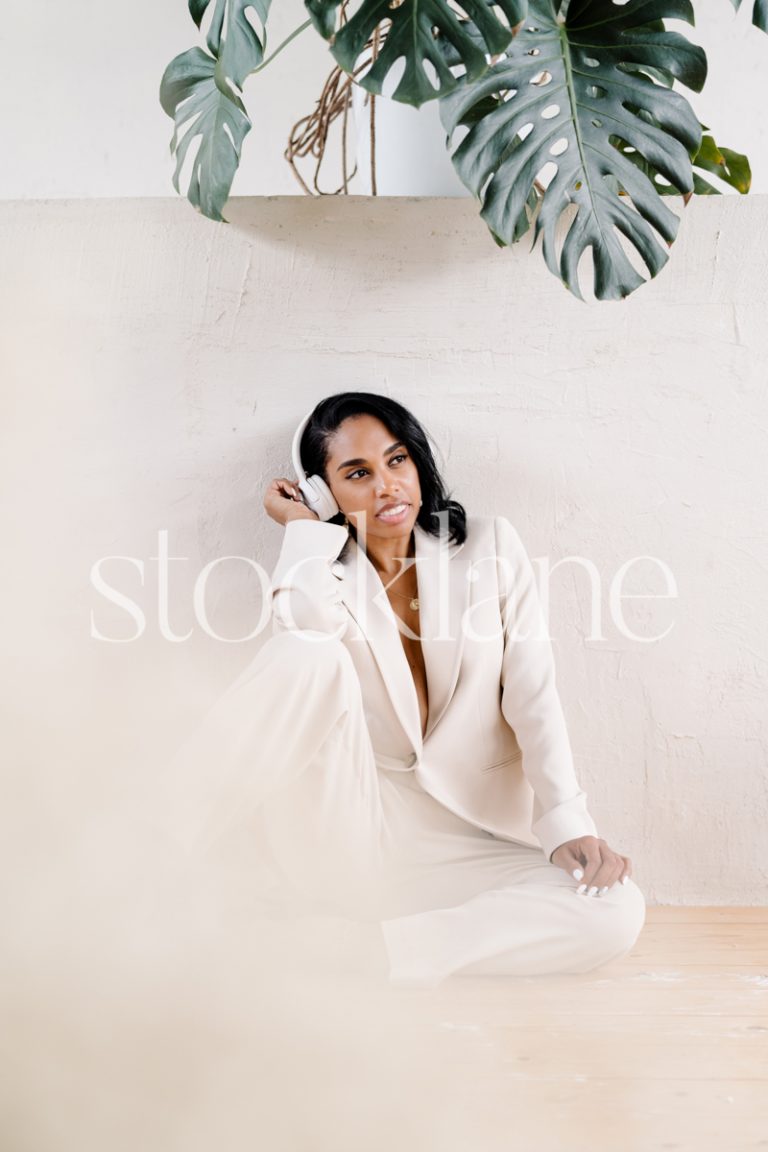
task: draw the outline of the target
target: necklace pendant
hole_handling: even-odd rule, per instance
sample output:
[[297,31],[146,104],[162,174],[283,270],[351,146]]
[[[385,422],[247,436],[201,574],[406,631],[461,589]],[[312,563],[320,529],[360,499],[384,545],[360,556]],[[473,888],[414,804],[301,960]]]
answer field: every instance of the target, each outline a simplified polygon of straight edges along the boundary
[[419,602],[418,598],[412,598],[410,601],[410,609],[418,611],[419,609]]

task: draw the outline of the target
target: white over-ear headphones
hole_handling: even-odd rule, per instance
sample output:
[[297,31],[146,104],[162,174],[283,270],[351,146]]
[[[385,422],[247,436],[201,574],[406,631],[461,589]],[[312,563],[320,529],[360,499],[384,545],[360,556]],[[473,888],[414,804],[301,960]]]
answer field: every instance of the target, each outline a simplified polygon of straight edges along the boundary
[[300,456],[300,443],[303,432],[311,417],[311,411],[301,422],[294,436],[292,446],[292,462],[298,481],[298,486],[308,507],[324,522],[339,514],[340,510],[329,487],[323,478],[316,475],[307,478]]

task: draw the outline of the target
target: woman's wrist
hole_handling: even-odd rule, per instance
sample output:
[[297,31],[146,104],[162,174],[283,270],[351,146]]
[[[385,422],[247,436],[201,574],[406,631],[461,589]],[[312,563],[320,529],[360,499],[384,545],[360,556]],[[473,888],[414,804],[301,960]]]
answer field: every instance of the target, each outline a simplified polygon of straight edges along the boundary
[[296,507],[286,509],[285,517],[283,523],[284,525],[293,520],[308,519],[313,521],[320,522],[318,516],[303,504],[297,504]]

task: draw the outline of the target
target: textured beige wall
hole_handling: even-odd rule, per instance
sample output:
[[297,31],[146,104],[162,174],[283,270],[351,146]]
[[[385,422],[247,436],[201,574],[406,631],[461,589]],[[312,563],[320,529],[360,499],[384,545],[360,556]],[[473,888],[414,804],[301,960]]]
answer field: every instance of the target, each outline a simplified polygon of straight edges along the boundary
[[[551,628],[579,774],[602,836],[629,857],[648,902],[757,904],[765,902],[766,753],[766,439],[768,198],[697,201],[688,209],[670,268],[624,304],[580,305],[546,272],[539,255],[496,250],[469,201],[264,199],[235,201],[229,226],[215,226],[176,201],[29,202],[0,204],[3,506],[2,804],[0,808],[0,984],[3,989],[3,1134],[13,1148],[206,1150],[223,1137],[230,1148],[360,1147],[371,1116],[381,1114],[377,1147],[418,1147],[439,1121],[450,1147],[469,1147],[444,1076],[406,1032],[407,1005],[366,1004],[364,1035],[345,1030],[354,1013],[344,984],[336,997],[296,980],[253,925],[242,866],[226,914],[194,892],[195,913],[151,925],[135,896],[169,883],[154,867],[155,771],[181,735],[249,661],[260,641],[228,645],[208,637],[194,620],[191,587],[205,564],[222,555],[250,556],[271,568],[282,531],[260,510],[263,486],[288,468],[288,442],[298,418],[324,393],[358,387],[385,391],[409,404],[441,444],[448,484],[471,513],[504,513],[517,525],[532,555],[551,562],[577,553],[593,563],[602,583],[603,639],[591,638],[589,585],[573,564],[556,570],[551,584]],[[608,584],[622,563],[646,553],[664,561],[676,578],[677,599],[628,602],[627,621],[639,634],[670,633],[652,644],[631,640],[610,622]],[[212,574],[207,603],[211,625],[225,636],[247,634],[260,610],[259,588],[242,562]],[[142,605],[147,629],[135,643],[102,643],[88,634],[91,612],[101,633],[129,637],[132,621],[91,587],[90,567],[106,555],[123,555],[104,574]],[[173,557],[168,612],[178,643],[159,634],[157,545],[164,532]],[[658,570],[637,568],[626,591],[664,592]]]
[[[591,593],[585,569],[567,563],[553,573],[550,603],[560,682],[580,774],[602,836],[636,862],[636,875],[651,902],[760,902],[765,896],[766,754],[766,423],[768,198],[693,203],[666,272],[623,304],[579,304],[547,273],[537,252],[496,250],[468,201],[238,199],[228,227],[214,226],[178,202],[27,203],[2,205],[3,456],[12,498],[5,506],[7,652],[3,706],[7,708],[23,830],[33,798],[37,835],[68,843],[70,828],[163,751],[249,660],[261,641],[225,644],[205,635],[192,612],[192,585],[203,566],[221,555],[246,555],[271,569],[281,530],[260,511],[264,485],[287,470],[289,440],[298,418],[323,394],[358,387],[387,392],[411,405],[441,445],[449,485],[470,512],[508,514],[533,556],[551,564],[579,553],[601,577],[602,639],[593,638]],[[261,611],[260,587],[246,563],[234,561],[212,571],[206,600],[212,628],[222,636],[248,636]],[[626,622],[643,637],[669,633],[654,643],[631,641],[610,618],[609,585],[619,566],[639,554],[659,557],[674,574],[678,597],[625,603]],[[137,559],[104,564],[103,575],[142,606],[147,628],[134,643],[104,643],[90,636],[90,614],[102,635],[131,637],[135,623],[92,588],[91,565],[114,554]],[[158,542],[165,531],[170,554],[189,559],[170,562],[168,621],[179,642],[160,636]],[[647,562],[626,577],[624,591],[665,592],[667,580]]]
[[[578,553],[592,565],[601,585],[602,640],[592,629],[590,584],[584,567],[566,563],[551,575],[551,628],[578,771],[602,836],[634,860],[636,877],[650,902],[756,904],[765,900],[766,746],[765,688],[768,630],[764,602],[768,541],[765,534],[768,199],[697,201],[688,209],[672,260],[663,275],[622,304],[579,304],[548,274],[538,253],[497,250],[466,200],[236,200],[228,227],[210,224],[177,201],[7,203],[2,206],[3,458],[8,493],[3,512],[6,623],[3,707],[14,784],[8,845],[30,854],[28,879],[47,883],[50,850],[102,852],[93,816],[125,789],[152,782],[149,764],[175,746],[181,734],[252,657],[261,640],[227,644],[207,636],[193,615],[193,583],[204,565],[221,556],[250,556],[270,570],[282,531],[261,512],[262,491],[272,475],[287,474],[289,439],[300,416],[327,392],[357,387],[385,391],[409,404],[441,445],[449,486],[471,513],[504,513],[517,525],[532,556],[550,564]],[[213,570],[206,595],[211,627],[222,636],[243,637],[253,629],[263,602],[258,583],[244,561]],[[624,636],[610,613],[609,585],[621,565],[641,554],[658,557],[673,574],[677,598],[624,602],[627,625],[640,636],[667,635],[649,644]],[[127,638],[136,630],[126,611],[106,602],[89,580],[92,564],[110,554],[136,558],[104,564],[103,576],[142,606],[147,629],[132,643],[103,643],[89,634],[91,612],[101,634]],[[158,543],[167,532],[170,562],[168,620],[177,642],[160,635]],[[668,584],[658,568],[646,562],[627,575],[624,592],[665,593]]]

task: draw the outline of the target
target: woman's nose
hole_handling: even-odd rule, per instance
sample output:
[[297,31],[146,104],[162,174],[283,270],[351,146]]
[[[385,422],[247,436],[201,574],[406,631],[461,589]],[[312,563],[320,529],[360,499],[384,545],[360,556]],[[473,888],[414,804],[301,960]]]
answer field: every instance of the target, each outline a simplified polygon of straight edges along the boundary
[[396,481],[391,477],[385,474],[376,479],[375,486],[377,493],[393,493],[398,491],[398,487]]

